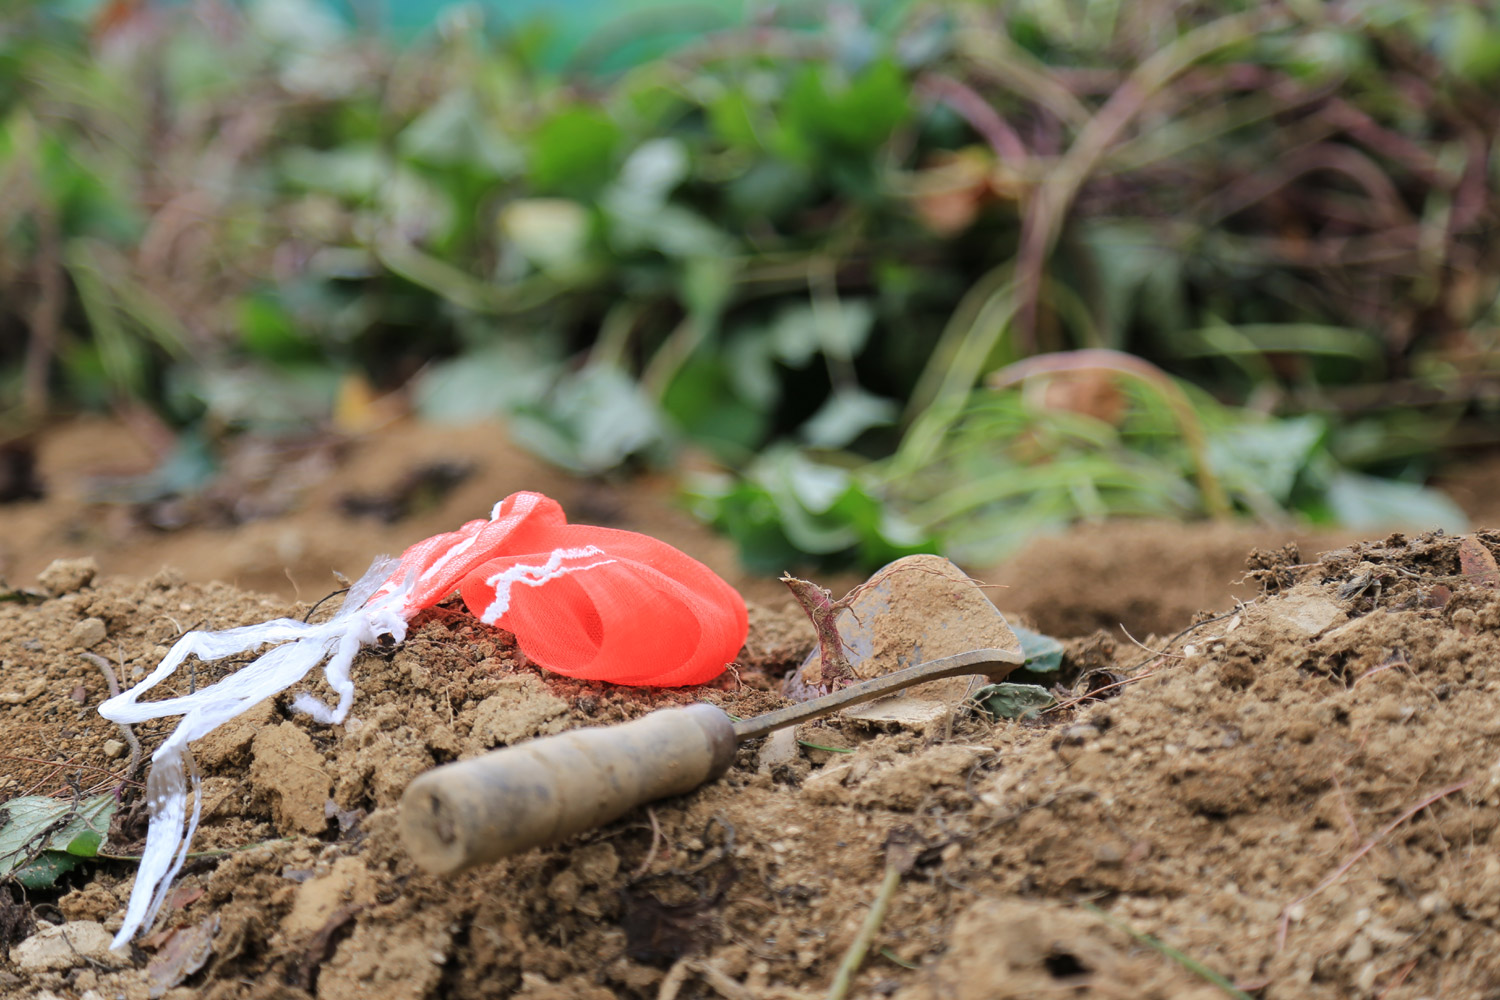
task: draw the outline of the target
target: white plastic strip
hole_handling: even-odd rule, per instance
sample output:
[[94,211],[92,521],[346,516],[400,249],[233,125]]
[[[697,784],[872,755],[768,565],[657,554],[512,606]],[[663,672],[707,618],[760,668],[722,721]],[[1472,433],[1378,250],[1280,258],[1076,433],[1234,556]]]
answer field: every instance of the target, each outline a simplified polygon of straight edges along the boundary
[[[396,568],[396,560],[380,556],[350,590],[338,615],[318,625],[285,618],[217,632],[188,632],[179,639],[156,669],[143,682],[100,705],[100,715],[117,722],[132,723],[178,714],[184,716],[167,740],[154,752],[146,784],[150,815],[147,840],[122,926],[111,947],[123,947],[138,930],[152,922],[162,906],[171,882],[185,862],[201,813],[200,781],[187,745],[294,684],[326,659],[325,676],[340,698],[332,710],[305,692],[292,705],[322,723],[338,724],[346,717],[355,694],[349,671],[359,650],[387,633],[398,642],[405,638],[407,623],[399,612],[412,580],[365,607],[365,603]],[[190,654],[206,662],[272,643],[281,643],[216,684],[189,694],[141,704],[140,697],[172,674]],[[189,781],[194,795],[191,817],[186,814]]]

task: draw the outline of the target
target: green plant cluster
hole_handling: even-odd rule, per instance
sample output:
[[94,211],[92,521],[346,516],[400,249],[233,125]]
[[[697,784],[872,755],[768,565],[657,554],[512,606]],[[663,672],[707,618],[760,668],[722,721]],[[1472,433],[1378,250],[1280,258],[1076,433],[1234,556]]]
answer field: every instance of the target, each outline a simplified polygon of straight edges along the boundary
[[[1491,435],[1498,306],[1496,123],[1489,95],[1500,80],[1500,18],[1472,4],[1045,1],[797,9],[609,74],[547,69],[541,32],[494,37],[463,9],[399,52],[349,30],[307,0],[251,0],[242,6],[113,4],[87,18],[34,2],[0,16],[0,386],[29,420],[61,405],[147,409],[194,442],[241,430],[269,433],[316,426],[364,387],[406,392],[418,413],[439,421],[503,414],[522,442],[565,467],[590,475],[698,449],[724,470],[695,484],[693,506],[739,539],[749,559],[778,569],[796,554],[877,562],[918,547],[993,554],[1034,528],[1101,513],[1249,514],[1359,520],[1353,468],[1418,483],[1444,445]],[[1125,351],[1206,389],[1185,394],[1205,439],[1188,441],[1170,378],[1104,387],[1108,413],[1016,383],[984,388],[983,378],[1025,358],[1079,349]],[[1390,488],[1385,506],[1411,520],[1454,516],[1413,486]]]

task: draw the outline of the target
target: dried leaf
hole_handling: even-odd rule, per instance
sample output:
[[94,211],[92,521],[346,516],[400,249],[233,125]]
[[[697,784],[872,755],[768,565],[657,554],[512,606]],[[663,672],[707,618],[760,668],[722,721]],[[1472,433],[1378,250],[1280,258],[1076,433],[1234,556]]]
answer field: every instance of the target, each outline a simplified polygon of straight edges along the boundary
[[1462,574],[1471,578],[1476,585],[1492,589],[1500,588],[1500,566],[1491,552],[1476,536],[1470,535],[1460,539],[1458,550]]
[[220,919],[219,914],[212,914],[197,924],[178,928],[169,935],[147,965],[147,977],[150,984],[149,996],[155,1000],[202,968],[213,954],[213,940],[219,929]]
[[718,937],[718,911],[723,906],[728,889],[735,876],[733,868],[727,868],[715,886],[709,887],[698,886],[700,895],[683,903],[667,903],[640,887],[628,887],[622,893],[624,908],[622,923],[625,934],[627,955],[638,962],[666,967],[687,955],[707,950]]
[[309,940],[298,967],[295,981],[305,990],[312,992],[316,986],[318,974],[322,965],[333,953],[339,940],[345,936],[344,929],[368,907],[362,903],[339,908],[331,914],[324,924]]

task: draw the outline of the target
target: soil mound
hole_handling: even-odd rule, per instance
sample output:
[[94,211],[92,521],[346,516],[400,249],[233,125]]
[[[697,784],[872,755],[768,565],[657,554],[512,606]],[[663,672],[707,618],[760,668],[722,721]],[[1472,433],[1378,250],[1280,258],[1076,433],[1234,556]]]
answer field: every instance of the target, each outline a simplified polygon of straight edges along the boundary
[[[1140,636],[1150,651],[1098,638],[1069,641],[1062,678],[1095,696],[1027,722],[994,722],[970,709],[921,734],[852,718],[802,726],[797,756],[764,766],[750,744],[725,779],[554,848],[442,880],[413,867],[397,838],[394,806],[409,779],[430,766],[565,728],[630,719],[660,706],[705,699],[743,717],[778,706],[777,682],[812,646],[812,631],[790,611],[756,607],[742,665],[705,689],[628,690],[552,677],[523,661],[510,638],[448,604],[419,617],[405,645],[362,655],[354,671],[359,694],[347,726],[314,726],[271,701],[195,746],[205,777],[204,823],[159,932],[141,943],[128,969],[41,946],[72,926],[90,941],[118,926],[134,867],[128,859],[87,863],[50,890],[0,890],[0,995],[390,998],[822,997],[885,884],[891,901],[848,995],[931,998],[1224,996],[1209,976],[1257,997],[1485,997],[1500,978],[1500,857],[1492,843],[1500,813],[1500,534],[1461,539],[1435,535],[1360,543],[1304,563],[1293,547],[1251,554],[1252,600],[1200,616],[1173,640]],[[146,580],[99,577],[76,565],[53,571],[45,594],[14,591],[0,607],[0,796],[123,794],[105,853],[136,854],[145,827],[124,738],[94,712],[108,690],[100,658],[127,684],[153,666],[180,631],[307,613],[310,607],[163,573]],[[175,677],[173,695],[233,668],[215,663]],[[148,754],[167,727],[138,726],[136,733]]]

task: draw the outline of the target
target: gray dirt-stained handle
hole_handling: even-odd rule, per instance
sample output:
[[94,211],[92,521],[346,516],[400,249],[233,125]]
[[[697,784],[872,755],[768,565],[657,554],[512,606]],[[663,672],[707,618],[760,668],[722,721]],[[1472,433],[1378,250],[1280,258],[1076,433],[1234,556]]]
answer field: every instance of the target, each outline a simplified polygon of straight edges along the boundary
[[617,818],[637,806],[666,796],[685,793],[725,773],[734,759],[736,742],[732,721],[723,711],[705,703],[661,710],[626,724],[575,730],[512,746],[475,758],[438,767],[419,776],[406,788],[400,807],[400,829],[408,851],[423,868],[438,874],[454,872],[564,839]]

